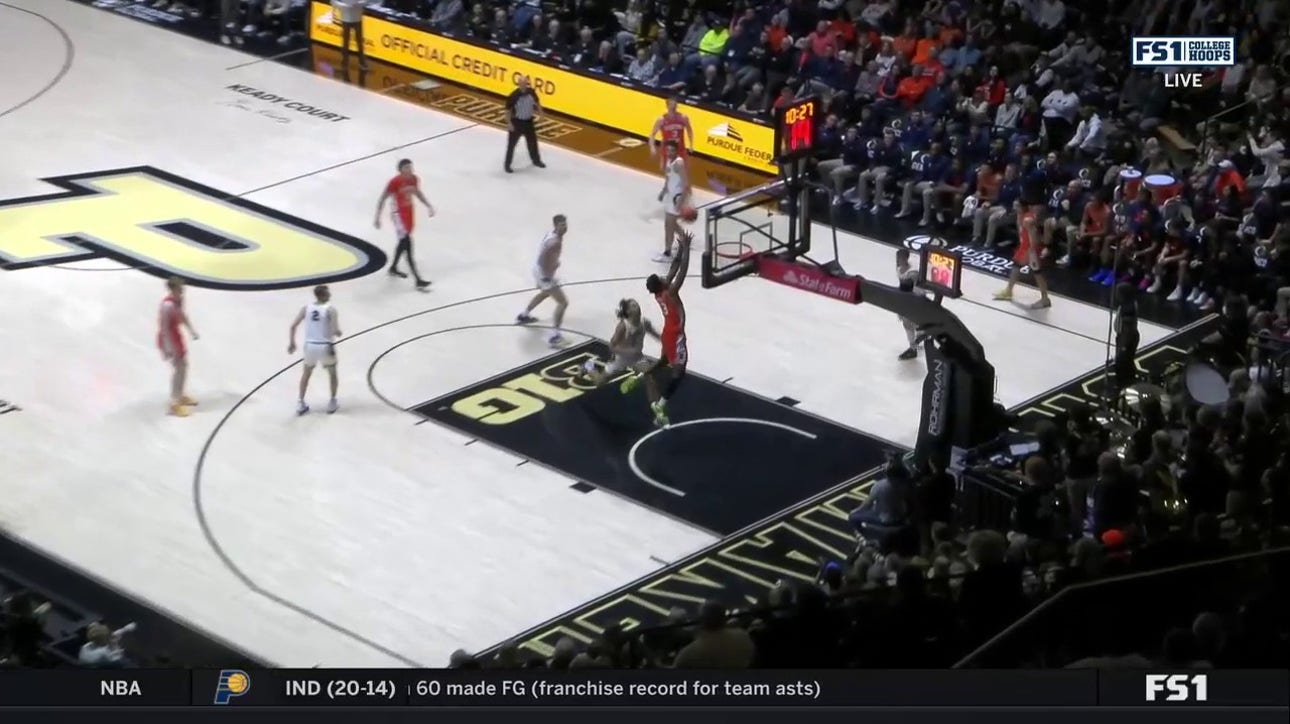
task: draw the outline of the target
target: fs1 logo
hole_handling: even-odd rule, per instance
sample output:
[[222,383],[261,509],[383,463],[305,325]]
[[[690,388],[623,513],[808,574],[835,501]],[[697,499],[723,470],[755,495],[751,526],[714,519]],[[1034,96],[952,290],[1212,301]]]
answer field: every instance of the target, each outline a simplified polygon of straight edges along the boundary
[[1230,66],[1235,65],[1235,37],[1185,37],[1163,36],[1140,36],[1132,38],[1131,45],[1132,65],[1136,67],[1207,67]]
[[1169,702],[1207,702],[1207,675],[1203,674],[1188,675],[1184,674],[1148,674],[1145,678],[1145,697],[1148,702],[1162,701]]

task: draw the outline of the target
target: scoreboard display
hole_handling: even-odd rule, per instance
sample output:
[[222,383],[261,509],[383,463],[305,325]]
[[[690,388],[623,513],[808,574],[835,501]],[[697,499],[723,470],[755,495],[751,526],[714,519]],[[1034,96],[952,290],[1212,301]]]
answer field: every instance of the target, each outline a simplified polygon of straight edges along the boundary
[[811,157],[814,153],[819,124],[822,123],[823,105],[817,97],[810,97],[795,100],[775,113],[774,139],[776,160],[781,163],[790,162]]

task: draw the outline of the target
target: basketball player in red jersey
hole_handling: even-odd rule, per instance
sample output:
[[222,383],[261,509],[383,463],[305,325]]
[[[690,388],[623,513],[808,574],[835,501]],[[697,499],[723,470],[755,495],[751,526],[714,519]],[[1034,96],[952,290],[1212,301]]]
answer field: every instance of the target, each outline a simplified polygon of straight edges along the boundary
[[1039,231],[1039,211],[1041,204],[1029,203],[1032,199],[1024,198],[1018,203],[1017,222],[1019,243],[1014,254],[1013,264],[1006,287],[994,295],[994,300],[1011,301],[1013,297],[1013,290],[1019,278],[1022,266],[1029,266],[1041,298],[1030,305],[1030,309],[1035,310],[1051,307],[1051,301],[1048,295],[1048,284],[1042,269],[1042,238]]
[[417,291],[426,291],[431,283],[420,277],[416,267],[412,246],[411,233],[414,227],[415,200],[419,199],[426,207],[429,217],[433,218],[435,214],[434,208],[420,190],[418,177],[414,173],[412,162],[407,158],[398,162],[398,174],[388,182],[378,201],[374,226],[379,229],[381,225],[381,216],[386,200],[393,197],[392,218],[398,241],[395,254],[388,271],[390,275],[405,278],[409,276],[398,269],[400,258],[406,254]]
[[[621,389],[625,394],[635,388],[640,377],[644,377],[656,425],[663,428],[670,425],[667,409],[668,400],[674,396],[685,375],[688,362],[688,341],[685,330],[686,314],[679,292],[687,276],[692,233],[681,231],[678,251],[665,281],[654,273],[647,278],[646,287],[659,303],[664,319],[661,335],[661,354],[656,363],[648,370],[640,375],[629,378],[622,383]],[[667,372],[666,386],[661,386],[658,378]]]
[[197,402],[185,394],[187,367],[186,346],[182,332],[185,328],[194,341],[199,339],[199,335],[189,322],[183,306],[184,284],[180,278],[172,277],[166,281],[167,295],[163,298],[159,310],[157,344],[163,356],[172,366],[169,414],[184,417],[189,415],[189,407],[195,406]]
[[[659,143],[674,142],[677,146],[677,155],[684,159],[686,155],[686,150],[694,145],[694,133],[688,117],[678,111],[678,101],[674,96],[666,101],[666,112],[656,121],[649,137],[650,152],[652,157],[657,157]],[[658,197],[658,201],[663,201],[667,193],[667,183],[665,178],[664,186]],[[665,170],[669,160],[666,156],[661,160]]]

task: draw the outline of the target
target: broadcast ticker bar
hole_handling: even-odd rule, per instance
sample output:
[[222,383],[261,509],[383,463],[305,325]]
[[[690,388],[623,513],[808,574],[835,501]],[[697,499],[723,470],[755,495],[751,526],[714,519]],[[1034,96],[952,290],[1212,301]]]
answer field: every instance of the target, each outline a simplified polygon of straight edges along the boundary
[[626,671],[332,670],[300,670],[132,670],[0,671],[0,707],[200,706],[205,707],[528,707],[796,707],[1148,707],[1191,706],[1284,707],[1290,704],[1290,671],[1186,671],[1086,670],[1024,671],[796,671],[762,670],[723,672],[659,670]]

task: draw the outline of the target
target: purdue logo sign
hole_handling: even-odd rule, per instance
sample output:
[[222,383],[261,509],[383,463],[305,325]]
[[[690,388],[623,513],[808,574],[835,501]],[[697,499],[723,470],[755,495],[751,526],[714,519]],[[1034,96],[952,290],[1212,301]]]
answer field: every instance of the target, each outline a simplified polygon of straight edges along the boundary
[[364,241],[150,167],[137,167],[43,179],[63,191],[46,195],[0,201],[0,269],[13,270],[105,258],[159,277],[179,276],[194,286],[231,290],[273,290],[336,282],[366,275],[382,267],[387,258],[380,249]]

